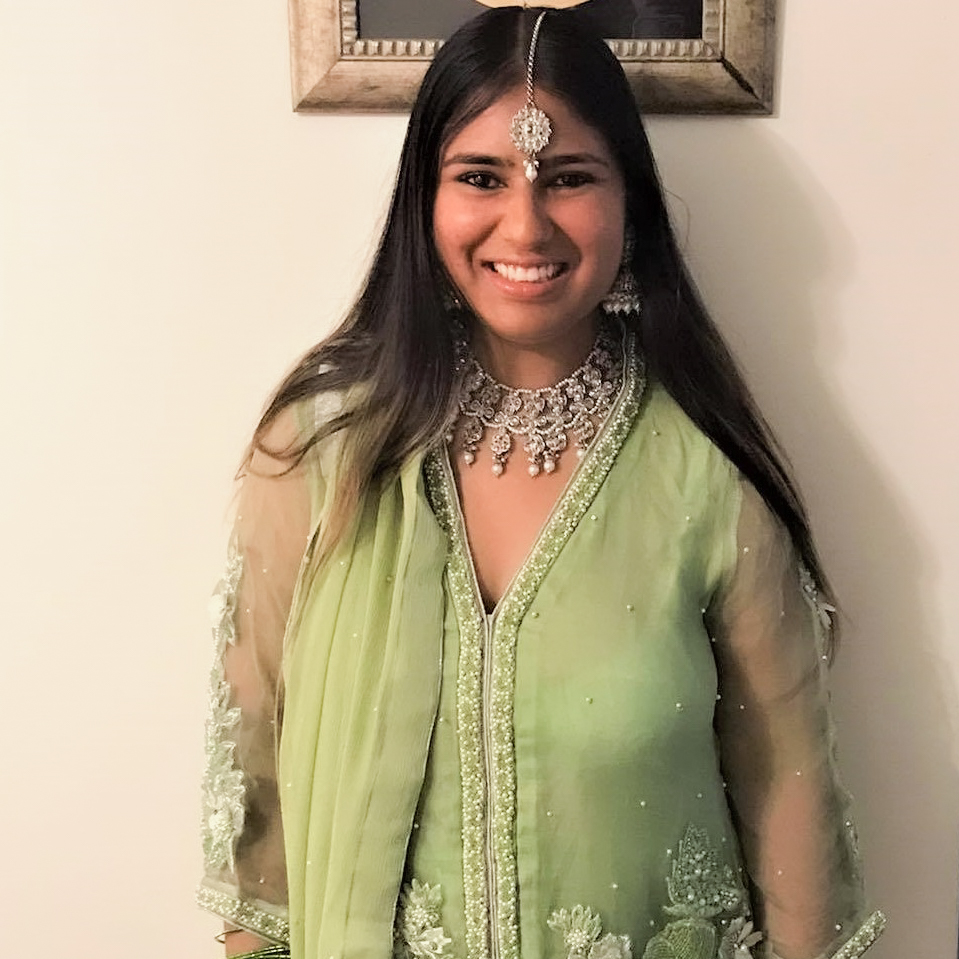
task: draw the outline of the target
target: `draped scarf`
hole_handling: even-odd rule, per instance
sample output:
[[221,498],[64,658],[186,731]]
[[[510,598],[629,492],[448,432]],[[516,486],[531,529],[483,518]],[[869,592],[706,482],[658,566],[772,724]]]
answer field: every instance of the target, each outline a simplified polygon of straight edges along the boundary
[[305,569],[294,604],[284,671],[286,693],[279,761],[280,788],[289,884],[290,947],[292,959],[388,959],[392,950],[392,927],[413,820],[423,782],[441,683],[444,602],[442,581],[448,543],[429,506],[422,478],[422,457],[415,457],[395,477],[382,481],[366,495],[355,521],[319,572]]

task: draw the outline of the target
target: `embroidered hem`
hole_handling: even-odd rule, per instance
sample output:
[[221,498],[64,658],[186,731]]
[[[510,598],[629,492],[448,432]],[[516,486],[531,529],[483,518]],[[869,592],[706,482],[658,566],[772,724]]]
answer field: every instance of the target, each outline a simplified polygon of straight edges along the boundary
[[208,880],[197,889],[196,902],[202,908],[237,926],[273,942],[284,945],[289,942],[289,923],[286,913],[282,908],[253,900],[242,900],[236,896],[235,891],[213,886]]
[[[853,936],[846,941],[837,951],[828,956],[819,957],[821,959],[859,959],[871,945],[875,943],[885,928],[887,921],[886,917],[881,911],[877,910],[870,915],[860,926]],[[770,951],[765,959],[781,959],[775,952]]]
[[833,955],[832,959],[859,959],[866,951],[880,936],[886,925],[886,917],[882,912],[877,910],[864,922],[849,940]]

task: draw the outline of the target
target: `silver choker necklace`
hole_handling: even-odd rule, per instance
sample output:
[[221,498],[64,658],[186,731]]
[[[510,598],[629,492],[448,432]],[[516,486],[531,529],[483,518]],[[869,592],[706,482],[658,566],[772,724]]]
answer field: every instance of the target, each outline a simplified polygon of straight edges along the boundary
[[472,465],[487,429],[493,431],[489,441],[494,476],[501,476],[513,450],[514,437],[524,437],[523,448],[528,460],[527,471],[531,477],[556,471],[560,454],[566,450],[572,437],[578,456],[582,457],[611,408],[622,384],[624,366],[619,336],[604,324],[585,362],[566,378],[553,386],[536,389],[514,389],[495,380],[482,368],[471,353],[467,353],[459,404],[459,416],[447,439],[451,445],[458,440],[465,464]]

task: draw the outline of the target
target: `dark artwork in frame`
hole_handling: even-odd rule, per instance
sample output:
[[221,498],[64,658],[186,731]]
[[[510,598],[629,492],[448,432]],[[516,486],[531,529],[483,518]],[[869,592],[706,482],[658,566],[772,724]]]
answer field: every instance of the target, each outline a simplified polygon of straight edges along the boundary
[[[597,32],[610,39],[697,39],[703,36],[703,0],[592,0],[582,8],[581,15],[592,23]],[[448,37],[461,25],[482,10],[474,0],[397,0],[357,0],[358,35],[362,39],[408,38],[440,39]]]
[[[596,32],[605,37],[622,65],[641,109],[648,113],[769,114],[773,108],[777,8],[782,0],[593,0],[574,9],[578,20],[591,22]],[[483,8],[473,0],[289,0],[294,106],[299,111],[348,112],[405,112],[410,109],[432,56],[446,38]]]

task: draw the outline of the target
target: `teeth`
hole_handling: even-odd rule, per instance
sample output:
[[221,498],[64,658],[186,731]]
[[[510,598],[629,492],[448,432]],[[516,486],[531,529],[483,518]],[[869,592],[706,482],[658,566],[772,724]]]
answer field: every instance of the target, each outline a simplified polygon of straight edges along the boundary
[[503,263],[494,263],[493,268],[498,274],[513,282],[526,282],[530,283],[543,282],[553,278],[560,272],[561,266],[555,263],[532,267],[524,267]]

